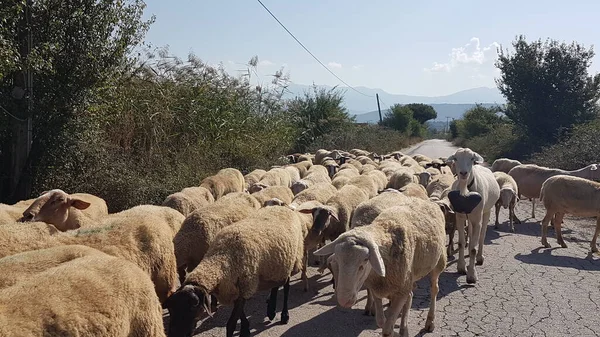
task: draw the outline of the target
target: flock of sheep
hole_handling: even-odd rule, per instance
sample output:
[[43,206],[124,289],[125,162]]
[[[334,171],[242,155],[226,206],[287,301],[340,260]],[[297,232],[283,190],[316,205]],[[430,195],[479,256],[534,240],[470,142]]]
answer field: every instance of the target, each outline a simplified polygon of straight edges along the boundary
[[[46,191],[37,198],[0,206],[0,336],[165,336],[162,308],[169,309],[168,337],[192,336],[200,314],[212,314],[220,304],[234,306],[226,326],[227,336],[232,336],[241,320],[240,337],[250,336],[250,325],[244,310],[245,302],[258,291],[270,291],[265,315],[271,320],[275,319],[278,289],[284,287],[280,323],[287,324],[290,277],[301,273],[303,290],[308,290],[307,268],[310,256],[319,257],[320,272],[330,269],[338,305],[352,308],[363,288],[369,293],[365,313],[374,316],[384,336],[392,336],[395,322],[401,317],[400,336],[408,335],[408,317],[415,282],[429,274],[431,281],[431,300],[425,329],[433,332],[439,276],[445,270],[448,257],[454,255],[454,233],[458,232],[458,271],[467,274],[467,283],[477,283],[476,265],[484,264],[483,244],[491,212],[495,206],[497,227],[500,207],[509,208],[509,226],[514,233],[514,208],[520,197],[542,200],[548,212],[542,222],[542,244],[547,247],[546,228],[552,220],[561,246],[566,247],[560,231],[563,215],[598,216],[600,199],[600,171],[595,163],[575,172],[552,169],[505,159],[496,160],[489,170],[480,155],[463,147],[447,158],[429,158],[423,155],[409,156],[397,151],[382,156],[355,148],[347,152],[320,150],[313,154],[288,155],[290,163],[267,170],[257,169],[245,175],[235,168],[226,168],[203,180],[199,187],[190,187],[168,196],[161,205],[141,205],[110,215],[105,200],[86,193],[68,194],[59,189]],[[595,252],[600,221],[591,244]],[[383,298],[390,300],[384,315]],[[465,260],[465,247],[469,253],[468,269]]]

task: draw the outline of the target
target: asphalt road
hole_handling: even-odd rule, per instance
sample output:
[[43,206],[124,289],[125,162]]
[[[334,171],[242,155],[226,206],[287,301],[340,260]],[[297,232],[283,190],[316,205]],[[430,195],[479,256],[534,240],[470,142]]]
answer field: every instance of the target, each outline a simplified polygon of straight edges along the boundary
[[[553,229],[549,233],[550,249],[541,248],[539,222],[545,213],[543,206],[537,207],[537,219],[528,219],[532,205],[527,201],[520,201],[515,214],[525,222],[516,226],[516,234],[510,233],[507,222],[507,211],[502,209],[499,229],[493,229],[493,218],[489,224],[484,252],[486,258],[483,266],[477,266],[480,280],[474,285],[467,285],[466,276],[456,273],[456,260],[450,259],[446,271],[441,275],[436,314],[436,330],[432,333],[422,333],[429,304],[429,278],[421,279],[415,292],[409,319],[409,336],[600,336],[600,317],[599,313],[600,295],[600,263],[598,256],[589,254],[589,245],[596,220],[565,217],[564,236],[569,248],[558,248]],[[329,274],[319,275],[313,267],[309,268],[310,291],[303,291],[297,274],[294,278],[290,292],[290,322],[286,325],[279,324],[282,294],[280,289],[278,313],[274,321],[270,322],[265,318],[267,293],[259,293],[246,304],[253,336],[270,337],[278,336],[287,337],[332,336],[354,337],[381,336],[381,329],[377,328],[374,317],[363,316],[366,291],[360,292],[360,301],[351,309],[337,308]],[[213,318],[206,318],[198,324],[195,336],[225,336],[225,325],[231,311],[231,307],[221,307]],[[454,152],[452,145],[441,140],[429,140],[414,147],[405,153],[421,153],[431,157],[448,156]]]

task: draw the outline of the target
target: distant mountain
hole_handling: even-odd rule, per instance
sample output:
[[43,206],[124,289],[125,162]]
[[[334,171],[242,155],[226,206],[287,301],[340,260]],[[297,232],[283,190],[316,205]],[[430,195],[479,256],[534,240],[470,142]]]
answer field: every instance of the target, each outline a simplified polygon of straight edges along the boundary
[[[470,107],[476,103],[488,103],[505,104],[505,99],[496,88],[482,87],[470,89],[444,96],[433,97],[390,94],[381,89],[377,89],[362,87],[355,87],[361,92],[370,96],[374,96],[378,92],[380,99],[382,111],[383,110],[396,103],[404,104],[415,103],[435,104],[441,106],[437,114],[441,117],[448,115],[456,116],[461,115],[466,109],[463,107],[467,105]],[[377,103],[375,97],[367,97],[358,93],[347,87],[337,87],[344,92],[344,102],[346,107],[350,113],[358,115],[372,112],[377,109]],[[290,92],[285,95],[286,98],[291,98],[297,95],[301,95],[312,87],[308,85],[292,84],[287,88]],[[330,90],[332,86],[327,86],[317,85]],[[452,105],[460,105],[462,106],[450,107]]]
[[[464,113],[471,108],[475,106],[475,104],[429,104],[437,111],[437,121],[441,121],[446,122],[446,117],[449,117],[451,119],[456,119],[461,118]],[[352,114],[356,116],[356,122],[361,123],[377,123],[379,120],[379,115],[377,110],[369,112],[358,114],[350,112]],[[482,106],[488,107],[495,106],[495,103],[481,103]],[[386,113],[388,113],[390,109],[382,109],[382,117],[385,117]]]

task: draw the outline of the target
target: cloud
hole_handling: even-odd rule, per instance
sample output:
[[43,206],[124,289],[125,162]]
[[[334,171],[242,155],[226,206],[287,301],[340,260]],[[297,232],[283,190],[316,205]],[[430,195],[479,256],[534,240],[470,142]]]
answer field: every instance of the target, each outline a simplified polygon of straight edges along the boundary
[[448,72],[457,67],[461,66],[476,67],[485,63],[490,60],[494,59],[497,54],[496,48],[500,46],[496,41],[482,48],[480,39],[476,37],[472,37],[469,42],[463,46],[452,49],[449,55],[450,59],[448,62],[442,63],[435,62],[431,68],[425,68],[424,71],[429,72]]
[[274,65],[274,63],[272,61],[268,60],[261,60],[263,61],[259,61],[258,66],[261,66],[266,67]]
[[365,66],[361,65],[353,65],[352,68],[354,70],[359,70],[363,68]]
[[334,63],[333,61],[328,63],[328,66],[332,68],[342,68],[342,64],[335,62]]

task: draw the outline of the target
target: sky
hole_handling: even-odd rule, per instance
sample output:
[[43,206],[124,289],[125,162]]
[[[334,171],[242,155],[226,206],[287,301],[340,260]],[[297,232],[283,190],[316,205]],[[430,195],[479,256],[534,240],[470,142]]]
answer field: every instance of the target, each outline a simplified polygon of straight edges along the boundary
[[[499,1],[447,0],[414,1],[304,0],[261,0],[296,37],[333,72],[351,86],[381,89],[394,94],[441,96],[476,87],[495,87],[494,78],[499,75],[494,65],[498,47],[511,49],[511,43],[517,35],[524,34],[529,41],[550,38],[567,42],[576,41],[589,48],[600,39],[600,31],[597,26],[600,1],[594,0],[563,1],[557,0],[536,1],[512,0]],[[343,85],[307,53],[268,13],[257,0],[146,0],[147,7],[144,16],[155,15],[156,19],[146,36],[146,41],[158,47],[168,46],[171,53],[184,58],[191,52],[208,64],[222,64],[230,74],[237,74],[255,54],[259,59],[258,74],[267,82],[271,74],[283,67],[290,75],[291,81],[298,84]],[[600,72],[600,57],[596,56],[591,67],[591,73]]]

